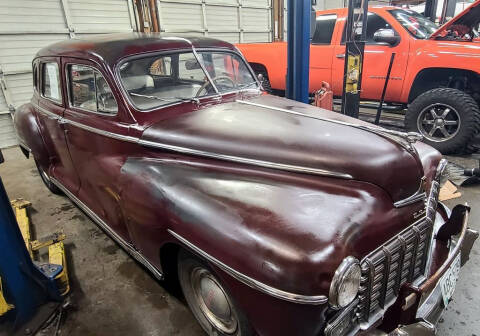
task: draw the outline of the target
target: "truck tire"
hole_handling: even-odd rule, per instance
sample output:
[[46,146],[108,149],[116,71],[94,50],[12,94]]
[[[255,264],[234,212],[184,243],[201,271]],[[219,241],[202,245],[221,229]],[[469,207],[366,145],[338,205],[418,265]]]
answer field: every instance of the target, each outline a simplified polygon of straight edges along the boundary
[[405,117],[405,125],[407,130],[420,133],[424,136],[424,142],[439,150],[443,154],[462,153],[467,147],[469,143],[476,135],[480,129],[480,110],[478,105],[472,97],[464,92],[456,89],[446,88],[437,88],[426,92],[417,97],[409,107]]

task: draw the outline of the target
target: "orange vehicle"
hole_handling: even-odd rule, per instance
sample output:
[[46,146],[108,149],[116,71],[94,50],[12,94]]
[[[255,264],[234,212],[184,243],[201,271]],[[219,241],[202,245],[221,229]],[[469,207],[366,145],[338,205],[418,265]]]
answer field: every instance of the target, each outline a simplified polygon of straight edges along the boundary
[[[396,54],[386,94],[386,102],[408,107],[405,118],[406,129],[420,133],[425,137],[425,141],[445,154],[468,150],[470,142],[476,135],[480,129],[480,0],[478,0],[460,14],[440,28],[423,16],[413,11],[396,7],[370,7],[367,22],[367,35],[363,70],[361,99],[366,100],[380,100],[386,77],[392,52]],[[310,78],[309,87],[311,94],[319,89],[323,81],[330,83],[335,96],[342,96],[345,53],[344,33],[347,13],[346,8],[317,12],[316,27],[312,40],[310,56]],[[282,42],[269,43],[243,44],[237,45],[255,71],[264,76],[264,88],[281,94],[285,89],[287,62],[287,42]]]

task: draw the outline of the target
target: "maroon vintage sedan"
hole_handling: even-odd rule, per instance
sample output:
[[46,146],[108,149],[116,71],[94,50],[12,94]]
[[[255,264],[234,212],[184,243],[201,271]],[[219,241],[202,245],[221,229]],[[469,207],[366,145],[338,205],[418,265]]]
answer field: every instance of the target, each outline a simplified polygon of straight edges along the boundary
[[192,312],[209,335],[383,335],[394,330],[401,334],[433,335],[435,323],[451,297],[460,268],[467,259],[478,233],[467,228],[468,207],[460,204],[451,211],[437,200],[445,163],[437,151],[419,142],[416,135],[388,131],[335,113],[263,93],[261,85],[237,49],[229,43],[207,38],[164,38],[154,35],[131,34],[61,42],[42,49],[33,60],[34,92],[31,102],[17,109],[14,121],[23,152],[34,157],[43,181],[52,192],[66,194],[125,249],[159,278],[179,281]]

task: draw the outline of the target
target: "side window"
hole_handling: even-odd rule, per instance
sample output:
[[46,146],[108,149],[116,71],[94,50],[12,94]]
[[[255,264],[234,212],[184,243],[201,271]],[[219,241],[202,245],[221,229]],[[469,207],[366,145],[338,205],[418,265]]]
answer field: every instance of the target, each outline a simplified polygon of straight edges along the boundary
[[200,65],[195,57],[193,53],[184,53],[179,55],[179,65],[178,76],[180,79],[193,80],[203,82],[205,78],[205,75]]
[[337,16],[336,14],[328,14],[326,15],[321,15],[316,18],[316,25],[314,34],[312,40],[312,44],[325,44],[329,45],[331,42],[336,22]]
[[[393,29],[391,25],[381,17],[374,13],[368,12],[367,23],[366,44],[377,44],[373,38],[376,31],[383,28]],[[362,28],[361,23],[356,27],[356,30],[354,32],[355,36],[355,40],[361,40],[361,32]],[[342,43],[345,43],[346,28],[344,30],[342,38]],[[359,16],[358,14],[354,15],[355,20],[358,20]]]
[[71,106],[80,108],[89,111],[110,114],[116,114],[118,109],[116,101],[108,84],[102,75],[96,70],[90,67],[81,65],[70,65],[68,68],[70,82],[70,102]]
[[56,102],[61,103],[62,100],[61,89],[59,71],[58,63],[54,62],[42,63],[42,94],[43,96],[52,100]]
[[171,56],[164,56],[155,60],[150,66],[149,70],[149,74],[152,76],[171,76],[172,74],[172,61]]

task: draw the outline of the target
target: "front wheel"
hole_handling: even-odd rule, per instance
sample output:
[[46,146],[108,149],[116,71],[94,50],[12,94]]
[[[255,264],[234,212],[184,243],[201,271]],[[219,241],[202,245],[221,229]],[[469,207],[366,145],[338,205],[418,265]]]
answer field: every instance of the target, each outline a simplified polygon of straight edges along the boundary
[[232,297],[229,294],[207,264],[185,251],[180,251],[178,259],[178,272],[180,284],[187,302],[192,312],[197,320],[208,335],[214,336],[253,336],[250,325],[242,312],[235,304]]
[[480,113],[479,106],[471,96],[460,90],[448,88],[438,88],[426,92],[415,99],[408,109],[405,119],[405,125],[407,130],[417,132],[424,136],[424,142],[435,148],[444,154],[461,153],[480,130]]

